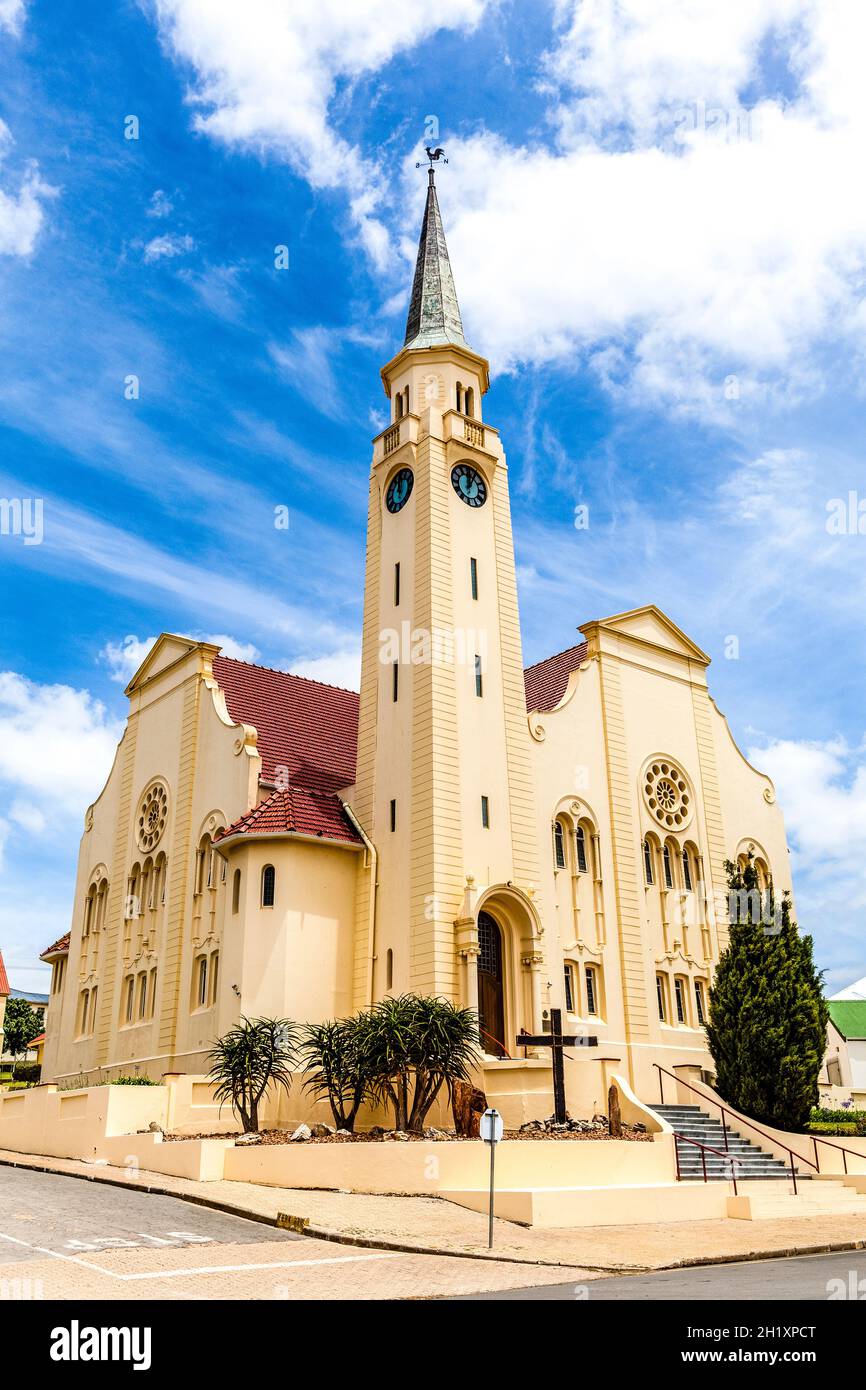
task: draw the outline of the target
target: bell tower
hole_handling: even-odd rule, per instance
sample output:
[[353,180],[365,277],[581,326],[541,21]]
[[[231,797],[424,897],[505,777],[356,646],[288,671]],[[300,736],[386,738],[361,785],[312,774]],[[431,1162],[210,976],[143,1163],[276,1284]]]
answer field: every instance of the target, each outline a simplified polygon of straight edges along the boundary
[[506,460],[497,430],[483,420],[482,403],[489,384],[488,363],[465,340],[438,201],[431,154],[428,189],[403,347],[381,370],[391,423],[374,440],[370,481],[357,778],[352,807],[378,855],[377,892],[364,885],[359,892],[355,962],[355,1004],[406,990],[443,995],[474,1007],[477,1000],[475,961],[479,947],[474,904],[495,884],[532,896],[539,874]]

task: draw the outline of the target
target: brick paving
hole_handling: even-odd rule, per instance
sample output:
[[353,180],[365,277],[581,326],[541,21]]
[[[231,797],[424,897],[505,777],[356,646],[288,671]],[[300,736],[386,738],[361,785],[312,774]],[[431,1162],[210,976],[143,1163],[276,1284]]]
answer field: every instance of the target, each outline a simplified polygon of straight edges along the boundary
[[[597,1274],[670,1268],[680,1265],[785,1253],[866,1247],[866,1220],[862,1215],[758,1221],[725,1220],[549,1230],[524,1228],[497,1219],[493,1260],[500,1271],[506,1270],[505,1260],[562,1269],[568,1278],[581,1279]],[[150,1187],[172,1195],[203,1200],[273,1223],[281,1212],[307,1220],[314,1229],[350,1241],[381,1241],[416,1250],[432,1250],[445,1255],[488,1257],[486,1217],[439,1199],[280,1189],[235,1182],[199,1183],[159,1174],[127,1175],[123,1169],[0,1151],[0,1160],[140,1188]],[[326,1248],[326,1242],[310,1238],[293,1249]],[[515,1285],[530,1281],[528,1270],[515,1266]],[[448,1260],[454,1270],[480,1261]],[[384,1264],[382,1278],[387,1283],[393,1272]],[[345,1277],[350,1283],[357,1277],[345,1265]],[[478,1278],[464,1270],[460,1277]]]

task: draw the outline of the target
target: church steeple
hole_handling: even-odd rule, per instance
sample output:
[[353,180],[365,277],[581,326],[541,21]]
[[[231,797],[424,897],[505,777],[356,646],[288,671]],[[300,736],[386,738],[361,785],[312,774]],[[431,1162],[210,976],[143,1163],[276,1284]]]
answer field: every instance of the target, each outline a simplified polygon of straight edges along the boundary
[[426,348],[452,345],[467,348],[434,181],[434,171],[431,164],[428,175],[429,181],[404,342],[404,348]]

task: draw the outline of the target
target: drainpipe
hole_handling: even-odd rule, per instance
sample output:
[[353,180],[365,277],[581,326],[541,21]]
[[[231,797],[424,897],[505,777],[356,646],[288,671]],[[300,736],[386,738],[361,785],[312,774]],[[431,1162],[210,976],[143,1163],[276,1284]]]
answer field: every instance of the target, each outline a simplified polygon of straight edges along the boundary
[[367,978],[366,994],[368,1007],[374,1005],[374,968],[376,956],[376,923],[378,876],[378,854],[374,845],[367,835],[349,804],[342,801],[343,807],[351,823],[360,836],[370,857],[369,922],[370,920],[369,945],[366,974]]

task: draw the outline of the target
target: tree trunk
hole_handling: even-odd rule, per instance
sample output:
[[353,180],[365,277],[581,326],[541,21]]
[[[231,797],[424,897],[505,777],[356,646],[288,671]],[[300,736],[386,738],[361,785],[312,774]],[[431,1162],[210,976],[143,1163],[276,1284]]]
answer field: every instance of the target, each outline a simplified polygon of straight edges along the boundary
[[618,1087],[614,1084],[610,1085],[608,1095],[608,1105],[609,1133],[612,1138],[622,1138],[622,1125]]
[[486,1094],[467,1081],[457,1080],[453,1083],[452,1094],[452,1111],[457,1135],[463,1137],[480,1137],[480,1116],[488,1108]]

